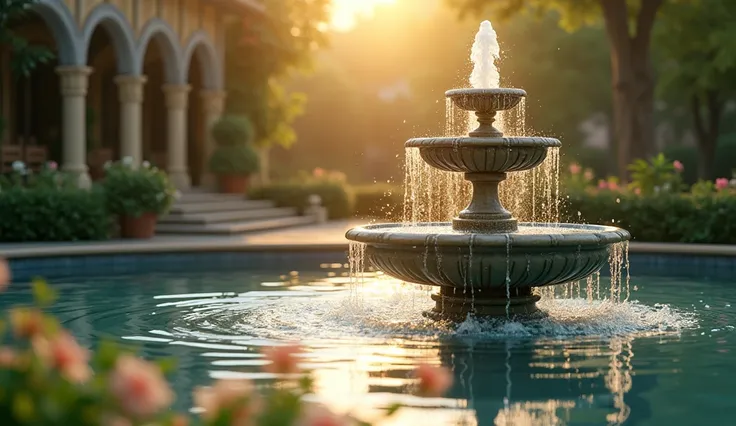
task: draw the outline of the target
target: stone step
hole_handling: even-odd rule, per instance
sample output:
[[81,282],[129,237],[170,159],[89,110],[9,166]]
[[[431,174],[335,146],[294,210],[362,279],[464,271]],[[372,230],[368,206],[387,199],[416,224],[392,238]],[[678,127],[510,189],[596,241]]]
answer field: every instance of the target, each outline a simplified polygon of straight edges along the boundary
[[311,216],[295,216],[293,217],[288,217],[269,219],[219,223],[199,224],[158,224],[156,231],[159,234],[176,234],[183,235],[187,234],[210,235],[229,235],[269,230],[294,226],[307,225],[315,223],[316,219]]
[[216,201],[208,201],[192,203],[176,203],[171,207],[170,215],[189,215],[198,213],[215,212],[251,210],[273,208],[275,203],[267,200],[246,200],[241,198],[236,200]]
[[225,194],[201,192],[184,192],[177,201],[177,204],[202,203],[208,202],[231,201],[245,200],[245,196],[242,194]]
[[266,208],[262,209],[253,209],[226,211],[209,212],[186,214],[174,214],[163,217],[159,220],[158,224],[206,224],[226,222],[238,222],[271,218],[277,218],[293,216],[297,216],[297,210],[293,208]]

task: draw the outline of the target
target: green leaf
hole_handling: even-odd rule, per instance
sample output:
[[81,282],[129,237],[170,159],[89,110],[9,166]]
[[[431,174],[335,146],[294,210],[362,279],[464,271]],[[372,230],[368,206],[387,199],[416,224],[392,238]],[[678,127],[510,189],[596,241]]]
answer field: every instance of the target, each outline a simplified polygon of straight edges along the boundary
[[32,284],[32,290],[34,301],[37,305],[43,307],[47,307],[53,304],[57,300],[58,296],[57,292],[47,284],[45,280],[41,278],[34,278]]

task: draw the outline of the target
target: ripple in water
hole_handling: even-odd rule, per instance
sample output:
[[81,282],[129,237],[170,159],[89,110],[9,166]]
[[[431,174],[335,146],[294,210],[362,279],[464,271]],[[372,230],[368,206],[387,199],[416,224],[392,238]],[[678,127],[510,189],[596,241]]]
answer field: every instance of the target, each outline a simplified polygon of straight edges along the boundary
[[650,306],[634,301],[616,303],[607,300],[593,301],[582,299],[545,299],[538,304],[548,314],[545,318],[514,321],[503,319],[469,319],[459,324],[429,320],[422,315],[433,306],[429,288],[382,279],[363,283],[357,289],[326,292],[310,290],[273,292],[251,292],[235,296],[173,301],[166,304],[185,310],[174,325],[173,331],[176,336],[210,340],[226,340],[249,339],[247,344],[253,344],[254,338],[276,341],[303,339],[311,341],[362,341],[395,339],[422,340],[434,340],[440,337],[467,336],[484,339],[591,337],[644,336],[678,333],[697,326],[697,319],[694,314],[681,312],[667,305],[657,304]]

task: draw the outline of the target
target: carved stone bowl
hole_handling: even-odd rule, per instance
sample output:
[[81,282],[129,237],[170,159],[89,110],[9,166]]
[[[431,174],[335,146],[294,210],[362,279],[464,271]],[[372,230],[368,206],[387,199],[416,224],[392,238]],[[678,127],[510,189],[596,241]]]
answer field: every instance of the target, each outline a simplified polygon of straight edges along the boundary
[[451,231],[450,223],[422,223],[413,228],[399,224],[371,225],[352,229],[345,234],[348,240],[365,243],[367,261],[376,268],[397,279],[418,284],[440,286],[440,294],[433,297],[436,301],[435,314],[464,317],[468,312],[480,315],[530,314],[537,310],[535,303],[540,298],[532,293],[532,288],[566,283],[583,279],[598,271],[608,262],[610,245],[629,240],[630,234],[625,230],[610,226],[566,224],[521,224],[519,232],[507,234],[465,234]]
[[548,148],[561,147],[560,141],[554,138],[538,137],[504,137],[496,138],[474,137],[463,137],[453,138],[441,137],[439,138],[416,138],[408,140],[404,146],[419,148],[421,157],[431,166],[446,171],[472,173],[502,173],[528,170],[541,164],[546,159]]
[[492,89],[458,89],[448,90],[445,94],[446,97],[452,100],[456,107],[464,110],[485,113],[511,109],[517,106],[520,102],[522,98],[526,96],[526,92],[522,89],[506,88],[494,88]]

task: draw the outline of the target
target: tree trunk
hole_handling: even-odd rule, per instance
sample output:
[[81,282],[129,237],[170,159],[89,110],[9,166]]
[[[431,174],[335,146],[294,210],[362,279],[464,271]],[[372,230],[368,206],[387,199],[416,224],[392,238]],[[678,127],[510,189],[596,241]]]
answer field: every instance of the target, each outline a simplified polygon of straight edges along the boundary
[[611,49],[614,124],[617,146],[617,156],[619,176],[624,183],[628,177],[627,167],[635,158],[648,158],[654,154],[654,92],[655,82],[650,53],[651,33],[656,15],[664,0],[642,0],[642,5],[636,21],[636,34],[632,37],[629,33],[629,18],[626,0],[600,0],[605,20],[608,38]]
[[704,99],[696,95],[693,96],[691,102],[691,111],[698,142],[698,179],[711,180],[718,176],[714,176],[714,162],[720,128],[721,115],[723,110],[723,103],[719,98],[717,92],[711,91],[706,94]]

